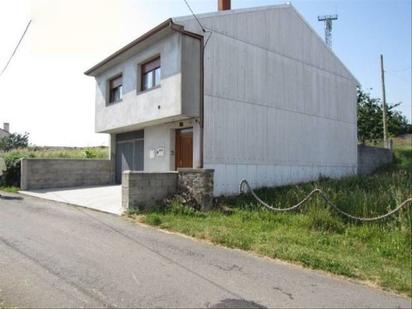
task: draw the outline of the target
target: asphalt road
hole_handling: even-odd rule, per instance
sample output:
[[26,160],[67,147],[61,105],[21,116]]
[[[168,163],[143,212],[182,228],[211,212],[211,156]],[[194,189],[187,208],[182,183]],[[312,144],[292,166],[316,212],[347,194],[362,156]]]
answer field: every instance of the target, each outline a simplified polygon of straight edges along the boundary
[[299,267],[254,256],[244,252],[214,246],[132,223],[116,216],[30,198],[18,199],[9,195],[9,198],[0,198],[0,298],[5,306],[22,307],[253,307],[411,307],[411,299],[398,296],[346,280],[335,278],[320,272],[303,269]]

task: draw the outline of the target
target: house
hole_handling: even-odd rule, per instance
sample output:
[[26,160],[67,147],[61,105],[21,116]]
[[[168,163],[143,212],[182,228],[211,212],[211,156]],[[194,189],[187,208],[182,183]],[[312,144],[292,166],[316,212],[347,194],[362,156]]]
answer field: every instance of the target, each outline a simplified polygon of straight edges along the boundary
[[6,137],[10,135],[10,127],[9,123],[4,123],[3,126],[3,128],[0,128],[0,139],[4,137]]
[[116,170],[116,181],[120,183],[123,170],[139,170],[149,172],[172,171],[181,168],[214,169],[214,195],[237,193],[241,179],[247,179],[253,187],[282,185],[313,180],[321,175],[336,178],[357,173],[356,79],[292,5],[287,4],[235,10],[230,10],[230,0],[219,0],[219,11],[193,16],[170,18],[89,69],[85,74],[96,79],[95,132],[110,134],[111,157]]

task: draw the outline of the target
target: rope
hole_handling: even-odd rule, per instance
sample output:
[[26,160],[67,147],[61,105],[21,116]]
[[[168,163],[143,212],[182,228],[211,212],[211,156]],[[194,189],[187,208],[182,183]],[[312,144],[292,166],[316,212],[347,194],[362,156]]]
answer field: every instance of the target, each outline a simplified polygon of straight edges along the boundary
[[[317,188],[311,191],[303,200],[296,204],[290,207],[286,208],[277,208],[270,205],[266,203],[258,197],[247,181],[243,179],[240,184],[240,193],[247,193],[248,190],[256,200],[262,205],[268,209],[273,211],[280,212],[285,212],[295,210],[301,207],[315,194],[319,194],[324,201],[331,207],[340,214],[354,220],[365,222],[368,222],[381,220],[391,216],[397,212],[410,202],[412,205],[412,198],[407,199],[394,209],[389,212],[385,214],[373,217],[366,217],[368,218],[354,216],[342,210],[335,205],[331,201],[328,197],[321,189]],[[247,191],[243,188],[247,187]]]

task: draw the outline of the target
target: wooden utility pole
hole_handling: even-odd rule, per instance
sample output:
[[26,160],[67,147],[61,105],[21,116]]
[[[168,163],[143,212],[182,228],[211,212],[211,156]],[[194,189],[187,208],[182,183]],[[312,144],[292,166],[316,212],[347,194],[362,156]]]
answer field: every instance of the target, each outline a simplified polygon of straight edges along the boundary
[[385,84],[384,67],[383,60],[383,56],[382,54],[380,55],[381,69],[382,91],[383,109],[382,107],[383,113],[383,130],[384,146],[385,148],[389,148],[388,141],[388,137],[387,118],[387,110],[386,99]]

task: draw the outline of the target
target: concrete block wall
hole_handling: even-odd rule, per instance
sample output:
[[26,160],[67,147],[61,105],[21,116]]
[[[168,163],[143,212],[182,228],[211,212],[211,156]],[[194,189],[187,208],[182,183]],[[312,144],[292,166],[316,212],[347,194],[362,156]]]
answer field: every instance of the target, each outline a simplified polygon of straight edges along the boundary
[[199,205],[201,210],[207,211],[212,209],[213,206],[214,170],[210,169],[179,169],[178,186],[178,191],[185,191],[189,193],[196,201]]
[[367,175],[372,173],[379,167],[386,165],[391,164],[393,160],[393,155],[391,150],[384,148],[373,147],[364,145],[358,145],[358,175]]
[[22,190],[57,188],[87,186],[109,185],[114,183],[114,170],[112,162],[108,160],[78,159],[23,159],[21,163],[21,184],[20,186]]
[[122,206],[124,210],[133,209],[137,209],[141,210],[153,207],[159,202],[165,198],[176,193],[177,191],[177,185],[178,173],[173,171],[169,172],[150,173],[138,171],[125,171],[122,175]]

